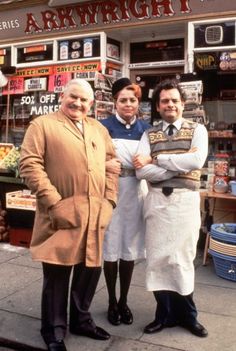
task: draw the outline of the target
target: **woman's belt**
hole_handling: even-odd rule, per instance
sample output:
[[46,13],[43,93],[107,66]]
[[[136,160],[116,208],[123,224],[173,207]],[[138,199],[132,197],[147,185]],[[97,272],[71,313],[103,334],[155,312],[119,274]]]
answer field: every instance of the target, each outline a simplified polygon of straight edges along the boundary
[[136,176],[135,169],[127,168],[121,168],[121,171],[119,175],[121,177],[132,177]]

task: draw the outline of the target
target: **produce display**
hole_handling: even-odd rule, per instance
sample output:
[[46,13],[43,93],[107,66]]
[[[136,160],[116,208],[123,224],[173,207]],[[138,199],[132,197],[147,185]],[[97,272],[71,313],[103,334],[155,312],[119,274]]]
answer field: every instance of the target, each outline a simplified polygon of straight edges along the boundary
[[19,175],[18,164],[20,156],[20,152],[19,148],[13,147],[4,158],[2,162],[3,167],[11,171],[15,172],[16,177]]
[[3,210],[0,202],[0,242],[8,242],[9,240],[9,227],[7,221],[7,214],[6,210]]
[[0,165],[2,168],[3,162],[3,161],[5,158],[9,153],[12,149],[13,148],[13,144],[4,143],[0,143]]

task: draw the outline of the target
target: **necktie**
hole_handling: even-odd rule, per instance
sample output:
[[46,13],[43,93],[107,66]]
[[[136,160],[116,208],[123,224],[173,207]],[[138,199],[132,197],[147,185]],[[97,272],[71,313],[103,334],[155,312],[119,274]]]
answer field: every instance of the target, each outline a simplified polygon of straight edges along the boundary
[[168,128],[168,134],[169,136],[173,135],[173,131],[175,127],[173,124],[170,124]]

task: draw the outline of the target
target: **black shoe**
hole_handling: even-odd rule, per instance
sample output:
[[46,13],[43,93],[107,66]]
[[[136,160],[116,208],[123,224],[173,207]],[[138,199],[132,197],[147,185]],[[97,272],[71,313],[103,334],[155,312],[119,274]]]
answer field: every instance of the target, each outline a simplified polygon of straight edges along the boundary
[[64,340],[60,340],[52,342],[47,345],[48,349],[48,351],[67,351],[66,347],[63,341]]
[[123,324],[128,324],[128,325],[133,323],[133,316],[131,311],[127,305],[123,306],[119,306],[119,311],[121,319],[121,322],[125,323]]
[[144,333],[150,334],[159,332],[165,327],[164,324],[158,322],[154,320],[154,321],[147,325],[144,329]]
[[77,335],[84,336],[94,339],[99,340],[107,340],[110,338],[110,334],[108,333],[103,329],[97,326],[90,328],[92,327],[87,327],[83,326],[85,327],[77,327],[76,329],[70,328],[70,332],[73,334]]
[[113,308],[109,307],[108,310],[107,316],[108,320],[111,324],[116,326],[120,325],[121,321],[121,316],[120,316],[118,308]]
[[203,325],[202,325],[198,322],[194,323],[196,324],[182,324],[181,326],[186,329],[190,331],[193,334],[199,337],[204,337],[208,336],[208,332]]

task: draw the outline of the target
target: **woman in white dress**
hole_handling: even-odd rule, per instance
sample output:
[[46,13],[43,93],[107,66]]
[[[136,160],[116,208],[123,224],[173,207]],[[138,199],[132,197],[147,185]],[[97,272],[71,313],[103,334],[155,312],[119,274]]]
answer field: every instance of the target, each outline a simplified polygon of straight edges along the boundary
[[[101,122],[108,130],[115,146],[117,158],[107,162],[107,168],[115,173],[119,173],[119,190],[117,206],[113,213],[113,217],[105,235],[104,246],[104,273],[109,296],[108,319],[111,324],[118,325],[122,322],[130,325],[133,321],[133,315],[127,304],[127,298],[132,276],[134,265],[134,261],[144,257],[144,223],[142,215],[143,200],[145,192],[141,182],[136,178],[132,160],[133,157],[136,153],[139,141],[144,131],[150,127],[149,124],[137,118],[139,103],[141,96],[141,89],[138,85],[134,84],[127,78],[122,78],[113,83],[112,92],[115,102],[116,114],[109,117]],[[118,273],[120,281],[120,296],[117,300],[116,293],[116,285]]]

